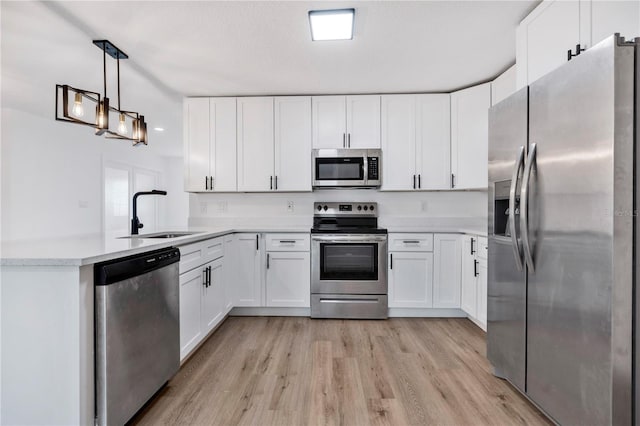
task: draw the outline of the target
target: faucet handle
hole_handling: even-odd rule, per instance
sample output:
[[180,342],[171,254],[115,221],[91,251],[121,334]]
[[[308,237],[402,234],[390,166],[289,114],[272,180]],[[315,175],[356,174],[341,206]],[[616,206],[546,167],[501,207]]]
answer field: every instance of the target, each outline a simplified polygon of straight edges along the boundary
[[144,227],[143,223],[139,223],[138,226],[138,228],[143,228]]

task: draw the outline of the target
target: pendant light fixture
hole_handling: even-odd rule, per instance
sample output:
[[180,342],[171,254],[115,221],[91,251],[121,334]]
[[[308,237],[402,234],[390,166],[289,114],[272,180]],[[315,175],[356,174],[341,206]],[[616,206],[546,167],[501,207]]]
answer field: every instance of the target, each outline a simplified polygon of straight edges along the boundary
[[[128,55],[107,40],[94,40],[93,43],[103,51],[103,74],[104,96],[98,93],[72,87],[68,85],[56,85],[56,120],[94,127],[96,136],[106,134],[107,139],[120,139],[133,141],[133,145],[143,144],[147,146],[147,127],[143,116],[136,112],[122,110],[120,102],[120,70],[119,63],[120,59],[127,59]],[[117,60],[117,108],[111,107],[107,96],[106,73],[106,54]],[[84,119],[87,107],[84,103],[95,105],[95,118],[91,121]],[[118,123],[115,131],[109,129],[109,119],[110,111],[118,115]],[[73,103],[70,102],[73,97]],[[62,116],[59,115],[62,110]],[[131,123],[129,128],[128,122]]]

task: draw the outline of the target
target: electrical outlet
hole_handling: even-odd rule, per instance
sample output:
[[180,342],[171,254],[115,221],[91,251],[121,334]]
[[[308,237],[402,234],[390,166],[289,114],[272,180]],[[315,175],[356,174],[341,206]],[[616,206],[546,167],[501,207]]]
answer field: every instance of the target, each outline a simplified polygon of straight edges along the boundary
[[222,201],[218,202],[218,211],[221,212],[227,212],[228,208],[228,204],[227,201]]
[[294,212],[294,202],[292,201],[287,201],[287,212],[291,212],[290,213]]
[[206,214],[208,206],[206,202],[201,202],[200,205],[200,213],[202,214]]

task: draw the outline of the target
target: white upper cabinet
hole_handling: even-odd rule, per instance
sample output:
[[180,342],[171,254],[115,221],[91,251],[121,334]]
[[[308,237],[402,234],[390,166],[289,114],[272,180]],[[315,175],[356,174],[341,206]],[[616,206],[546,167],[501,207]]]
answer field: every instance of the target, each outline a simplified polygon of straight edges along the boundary
[[383,179],[382,190],[450,189],[450,96],[445,94],[427,95],[382,95],[382,121],[381,126],[383,158]]
[[568,61],[568,50],[576,54],[576,44],[587,49],[617,32],[628,39],[640,36],[640,5],[638,1],[598,0],[545,0],[522,21],[517,30],[516,37],[517,89],[522,88]]
[[382,190],[408,190],[417,189],[416,176],[416,95],[382,95],[382,121],[381,125],[383,158],[382,165],[383,171]]
[[185,169],[185,190],[189,192],[224,191],[236,191],[236,98],[189,98],[184,100],[184,147]]
[[238,191],[252,192],[271,191],[274,186],[274,168],[273,164],[274,154],[274,99],[270,97],[246,97],[237,99],[238,187]]
[[486,188],[488,184],[487,166],[488,150],[488,112],[491,102],[491,83],[480,85],[452,93],[451,98],[451,160],[452,186],[456,189],[479,189]]
[[210,117],[209,121],[210,143],[210,172],[211,178],[209,190],[225,192],[236,191],[237,187],[236,152],[236,98],[211,98],[209,101],[209,109]]
[[274,190],[289,191],[311,191],[311,97],[275,97],[275,139]]
[[416,157],[417,161],[416,170],[418,177],[418,189],[449,189],[451,184],[450,153],[450,95],[446,94],[417,95],[417,147]]
[[494,80],[491,83],[491,106],[495,105],[516,92],[516,65],[513,65]]
[[380,148],[380,95],[360,95],[358,96],[317,96],[312,98],[312,108],[313,148],[319,149],[324,148],[334,149],[351,148]]
[[361,95],[357,96],[346,96],[346,118],[347,148],[361,149],[374,148],[380,148],[380,95]]

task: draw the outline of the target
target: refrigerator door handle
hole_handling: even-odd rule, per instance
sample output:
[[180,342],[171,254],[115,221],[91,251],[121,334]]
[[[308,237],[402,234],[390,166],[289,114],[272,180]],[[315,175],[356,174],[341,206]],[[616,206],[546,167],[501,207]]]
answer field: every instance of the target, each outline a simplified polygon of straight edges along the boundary
[[509,199],[509,224],[512,243],[513,253],[515,258],[518,271],[523,270],[523,262],[521,248],[521,244],[518,239],[516,232],[515,215],[515,206],[517,183],[521,168],[524,168],[524,161],[525,151],[523,146],[521,146],[516,164],[514,168],[510,186]]
[[530,150],[524,172],[521,192],[520,215],[520,227],[526,262],[530,272],[534,272],[534,263],[530,247],[528,223],[528,200],[530,180],[532,170],[536,161],[537,144],[533,143]]

